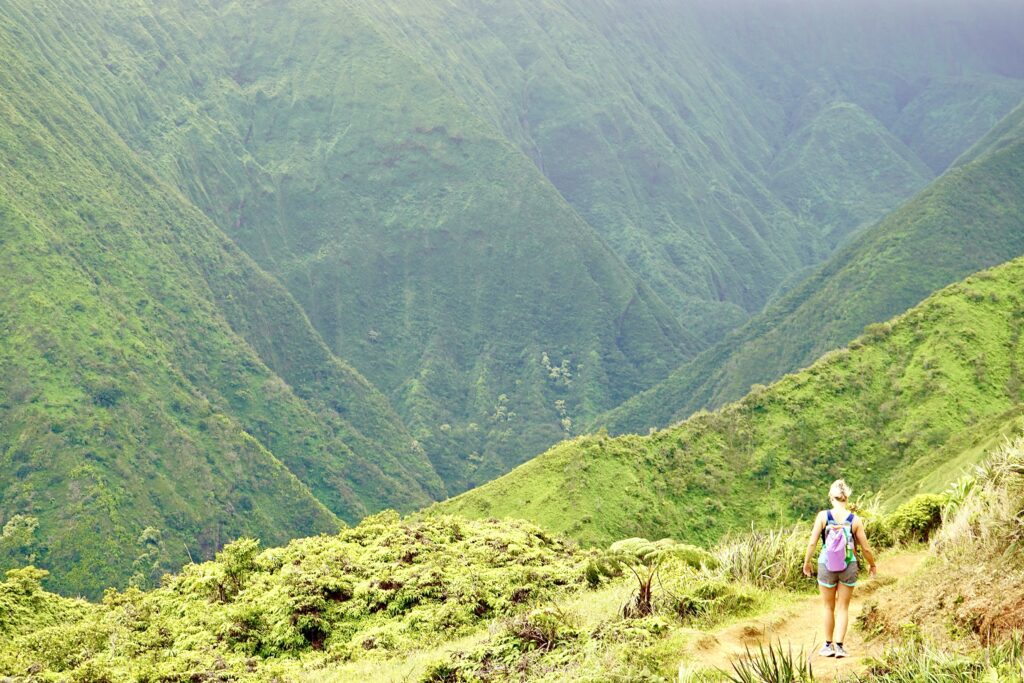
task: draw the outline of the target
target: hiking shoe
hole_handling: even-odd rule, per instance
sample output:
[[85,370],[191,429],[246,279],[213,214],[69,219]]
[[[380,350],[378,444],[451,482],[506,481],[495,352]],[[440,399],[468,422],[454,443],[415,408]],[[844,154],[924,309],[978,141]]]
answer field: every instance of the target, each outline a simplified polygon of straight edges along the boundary
[[[831,643],[826,643],[821,649],[818,654],[819,656],[826,657],[831,657],[836,656],[836,654]],[[845,651],[844,654],[845,657]]]
[[847,657],[848,654],[843,645],[837,643],[833,646],[834,648],[834,657],[839,658]]

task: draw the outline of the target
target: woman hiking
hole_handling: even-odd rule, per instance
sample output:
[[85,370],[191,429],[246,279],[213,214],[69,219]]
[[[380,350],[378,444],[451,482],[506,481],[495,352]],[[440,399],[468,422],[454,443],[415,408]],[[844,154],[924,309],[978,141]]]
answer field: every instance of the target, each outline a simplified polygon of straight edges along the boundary
[[876,576],[876,564],[874,554],[868,542],[862,518],[847,510],[851,490],[844,480],[838,479],[830,486],[829,495],[832,508],[818,513],[806,552],[803,571],[806,576],[812,576],[811,559],[820,538],[822,545],[817,564],[817,579],[822,600],[825,637],[825,644],[819,652],[821,656],[838,658],[848,656],[843,644],[848,625],[848,610],[853,591],[857,581],[858,563],[856,551],[858,547],[868,562],[870,576]]

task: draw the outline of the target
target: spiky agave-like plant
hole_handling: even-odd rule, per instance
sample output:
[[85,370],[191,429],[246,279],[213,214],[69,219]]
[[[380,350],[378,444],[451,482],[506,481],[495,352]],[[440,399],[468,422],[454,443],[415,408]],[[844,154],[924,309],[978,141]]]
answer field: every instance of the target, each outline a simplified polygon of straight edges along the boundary
[[689,545],[667,538],[656,541],[652,541],[642,538],[628,538],[612,544],[609,549],[609,558],[627,568],[637,580],[637,589],[622,609],[623,616],[628,618],[648,616],[654,612],[653,595],[653,588],[660,569],[664,562],[671,558],[679,558],[692,565],[697,565],[704,561],[713,562],[713,558],[706,552]]
[[803,683],[815,680],[810,660],[804,654],[802,650],[795,655],[790,647],[787,651],[780,643],[769,643],[767,649],[763,644],[759,645],[756,654],[747,648],[744,656],[732,661],[732,672],[725,672],[729,680],[735,683]]

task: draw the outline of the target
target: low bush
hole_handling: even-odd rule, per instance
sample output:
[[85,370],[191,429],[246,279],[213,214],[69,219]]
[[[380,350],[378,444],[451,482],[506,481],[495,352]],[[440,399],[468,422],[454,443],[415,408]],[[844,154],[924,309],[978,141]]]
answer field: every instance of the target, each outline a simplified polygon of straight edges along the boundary
[[717,579],[703,578],[695,578],[686,582],[682,591],[674,594],[669,598],[673,612],[685,622],[695,622],[712,623],[726,617],[741,613],[750,609],[757,602],[750,591],[736,584]]
[[728,680],[737,683],[801,683],[815,681],[809,658],[802,652],[795,653],[790,649],[784,649],[781,644],[769,644],[766,649],[762,644],[755,653],[747,649],[745,656],[732,661],[732,671],[727,674]]
[[946,496],[941,494],[922,494],[916,496],[898,507],[891,513],[882,519],[885,532],[894,544],[918,542],[927,542],[931,536],[942,524],[942,510],[947,501]]

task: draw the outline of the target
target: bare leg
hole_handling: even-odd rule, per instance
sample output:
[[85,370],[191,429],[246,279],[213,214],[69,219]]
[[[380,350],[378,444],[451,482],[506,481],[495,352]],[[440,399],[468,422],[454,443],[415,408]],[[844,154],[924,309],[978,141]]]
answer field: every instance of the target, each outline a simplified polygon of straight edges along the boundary
[[854,589],[855,588],[839,583],[836,590],[835,603],[835,633],[837,642],[843,642],[847,631],[849,615],[849,607]]
[[833,632],[835,627],[834,608],[835,610],[837,587],[828,588],[819,584],[819,590],[822,598],[824,635],[825,641],[833,641]]

